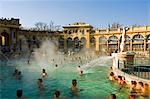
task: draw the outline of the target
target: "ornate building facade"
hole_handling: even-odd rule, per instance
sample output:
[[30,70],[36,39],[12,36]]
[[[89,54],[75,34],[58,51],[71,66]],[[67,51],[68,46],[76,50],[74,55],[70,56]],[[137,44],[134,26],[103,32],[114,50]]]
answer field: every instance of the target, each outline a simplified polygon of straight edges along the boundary
[[[11,52],[22,51],[31,50],[39,47],[43,40],[50,39],[53,37],[56,37],[58,41],[59,47],[59,49],[61,49],[64,51],[78,51],[83,48],[87,48],[88,49],[90,48],[94,50],[98,53],[100,52],[105,53],[111,53],[115,50],[121,51],[120,50],[120,45],[122,37],[122,32],[123,32],[122,28],[117,28],[97,29],[93,29],[92,25],[81,22],[79,22],[65,26],[63,26],[64,30],[60,32],[57,31],[53,32],[44,31],[30,30],[22,29],[20,26],[22,25],[19,23],[19,19],[13,19],[15,18],[8,19],[4,18],[6,19],[0,19],[0,47],[2,52]],[[143,52],[150,51],[150,26],[142,26],[138,27],[131,27],[127,30],[126,39],[126,50],[129,51],[138,51]]]
[[4,18],[0,19],[0,48],[2,52],[19,52],[30,51],[34,49],[35,48],[39,48],[39,47],[42,42],[43,41],[47,39],[53,39],[51,38],[57,36],[57,35],[62,32],[56,32],[50,31],[52,32],[44,31],[33,30],[25,29],[21,28],[21,23],[20,25],[19,19],[13,19],[15,18],[7,19],[5,18],[3,19]]
[[[87,48],[93,48],[96,52],[100,52],[107,53],[107,52],[111,53],[115,50],[118,50],[119,53],[120,49],[120,44],[121,42],[123,29],[121,28],[115,28],[109,29],[111,28],[103,29],[92,29],[94,28],[90,25],[85,23],[77,22],[78,23],[70,24],[69,25],[63,27],[64,29],[62,37],[61,36],[60,41],[64,41],[64,48],[72,47],[74,49],[76,48],[85,46]],[[150,26],[142,26],[138,27],[129,27],[127,31],[126,38],[126,50],[129,51],[139,51],[143,52],[150,51]],[[69,45],[73,44],[72,45],[72,46]]]

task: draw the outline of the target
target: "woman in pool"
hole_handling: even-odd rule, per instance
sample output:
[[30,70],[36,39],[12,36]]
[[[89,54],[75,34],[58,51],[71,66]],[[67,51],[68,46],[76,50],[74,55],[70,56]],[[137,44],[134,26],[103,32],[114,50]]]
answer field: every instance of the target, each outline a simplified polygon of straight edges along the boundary
[[47,76],[48,75],[45,69],[42,69],[42,76],[43,78]]

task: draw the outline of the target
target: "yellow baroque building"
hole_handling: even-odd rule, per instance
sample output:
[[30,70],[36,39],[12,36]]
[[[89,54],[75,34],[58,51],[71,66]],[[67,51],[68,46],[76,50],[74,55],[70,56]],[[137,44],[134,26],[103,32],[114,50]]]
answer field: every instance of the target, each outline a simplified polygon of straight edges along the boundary
[[[47,39],[51,39],[53,36],[57,38],[59,46],[59,49],[63,49],[65,51],[69,51],[67,50],[74,51],[79,50],[82,48],[92,49],[98,53],[111,53],[115,50],[121,51],[120,50],[120,46],[122,35],[123,29],[121,28],[113,28],[99,29],[95,29],[89,24],[82,22],[78,22],[64,26],[62,31],[52,31],[54,32],[44,31],[30,30],[22,29],[20,24],[19,19],[13,19],[15,18],[8,19],[4,18],[6,19],[0,19],[0,45],[1,51],[3,51],[10,52],[31,50],[39,47],[42,41]],[[147,52],[150,51],[150,26],[140,26],[138,27],[128,27],[128,29],[126,32],[126,50],[129,51]]]
[[[64,41],[64,47],[69,48],[71,47],[70,44],[73,40],[74,42],[78,41],[82,43],[81,44],[87,48],[91,48],[95,49],[96,52],[100,52],[107,53],[107,52],[112,53],[114,50],[118,50],[119,53],[120,49],[120,45],[122,36],[123,29],[121,28],[115,28],[109,29],[111,28],[103,29],[92,29],[94,28],[90,25],[82,22],[76,22],[78,23],[70,24],[68,25],[63,27],[64,29],[63,34],[61,39],[65,40]],[[142,26],[138,27],[128,27],[127,33],[126,36],[126,50],[129,51],[139,51],[143,52],[150,51],[150,26]],[[75,45],[74,43],[75,47],[73,48],[76,48],[76,43]]]

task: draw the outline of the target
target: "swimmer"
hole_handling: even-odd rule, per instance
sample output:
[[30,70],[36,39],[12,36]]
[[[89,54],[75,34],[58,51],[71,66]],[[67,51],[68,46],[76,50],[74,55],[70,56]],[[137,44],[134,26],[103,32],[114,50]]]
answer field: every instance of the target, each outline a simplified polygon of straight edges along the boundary
[[47,75],[46,70],[44,69],[42,69],[42,77],[46,77]]
[[135,99],[135,95],[130,95],[128,99]]
[[39,89],[41,90],[45,89],[44,88],[43,80],[42,79],[38,79],[37,84]]
[[109,78],[109,80],[114,81],[115,79],[115,74],[112,72],[111,71]]
[[16,94],[17,99],[24,99],[23,94],[23,90],[18,90],[17,89]]
[[143,93],[141,94],[145,97],[149,97],[150,95],[150,93],[149,84],[145,83],[144,86],[144,88],[142,90]]
[[136,88],[137,92],[140,93],[141,93],[144,87],[144,86],[143,82],[138,82]]
[[29,63],[27,64],[30,64],[30,60],[26,61]]
[[110,97],[110,99],[116,99],[116,95],[115,94],[111,94]]
[[80,76],[84,75],[83,74],[83,71],[81,69]]
[[16,74],[16,79],[20,80],[22,77],[21,71],[18,71],[17,76]]
[[58,67],[57,63],[56,65],[55,63],[55,67]]
[[13,72],[13,76],[16,76],[18,73],[19,72],[18,69],[15,69],[14,74]]
[[71,91],[75,92],[76,90],[77,92],[77,81],[78,80],[74,79],[72,81]]
[[54,94],[54,99],[60,99],[60,91],[56,90]]
[[131,81],[131,84],[130,89],[131,93],[136,93],[136,89],[137,83],[136,81]]

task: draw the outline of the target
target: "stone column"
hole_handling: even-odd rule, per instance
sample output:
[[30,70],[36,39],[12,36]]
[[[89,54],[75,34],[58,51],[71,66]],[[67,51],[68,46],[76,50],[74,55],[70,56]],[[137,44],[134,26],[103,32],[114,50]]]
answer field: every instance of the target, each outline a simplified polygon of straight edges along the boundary
[[96,42],[95,44],[96,44],[95,48],[96,52],[99,52],[99,38],[97,37],[95,38]]
[[144,39],[144,53],[146,50],[146,39]]
[[130,50],[131,52],[133,48],[132,47],[132,40],[130,40]]
[[90,48],[90,33],[88,31],[86,34],[86,40],[87,40],[86,44],[86,48]]
[[118,52],[120,52],[120,40],[118,40]]
[[109,47],[108,49],[109,45],[108,40],[107,41],[107,51],[109,51]]

